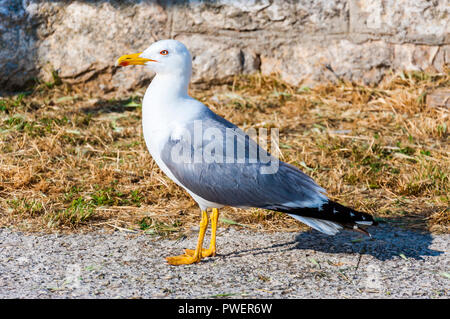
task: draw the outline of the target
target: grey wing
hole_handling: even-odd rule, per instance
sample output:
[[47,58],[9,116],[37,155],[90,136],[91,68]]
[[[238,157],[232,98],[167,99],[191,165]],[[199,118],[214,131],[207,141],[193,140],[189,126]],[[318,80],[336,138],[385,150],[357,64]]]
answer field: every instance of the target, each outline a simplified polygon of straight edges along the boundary
[[[257,207],[271,209],[297,207],[320,207],[327,199],[322,188],[317,185],[312,179],[297,168],[279,160],[263,149],[239,128],[207,109],[194,121],[189,121],[182,135],[168,138],[162,150],[161,159],[180,183],[193,193],[208,201],[227,206],[242,207]],[[201,133],[198,126],[202,127]]]

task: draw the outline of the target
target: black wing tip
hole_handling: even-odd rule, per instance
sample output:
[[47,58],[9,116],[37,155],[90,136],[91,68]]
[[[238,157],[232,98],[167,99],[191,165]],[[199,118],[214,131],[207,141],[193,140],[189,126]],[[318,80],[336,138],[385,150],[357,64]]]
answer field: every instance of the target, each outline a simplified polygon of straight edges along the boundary
[[370,222],[372,224],[367,224],[367,226],[374,226],[378,225],[378,223],[373,217],[373,216],[367,213],[354,210],[354,209],[344,206],[336,202],[330,200],[326,205],[328,210],[336,210],[338,214],[341,214],[345,216],[343,217],[339,216],[340,218],[344,218],[349,222],[355,223],[358,222],[364,223],[368,223]]
[[342,213],[347,214],[347,219],[349,216],[350,222],[343,224],[344,227],[363,234],[372,239],[372,235],[366,230],[366,227],[377,226],[378,222],[374,218],[373,216],[367,213],[363,212],[357,211],[353,209],[332,201],[328,201],[334,209],[339,209]]
[[281,211],[289,214],[325,220],[337,223],[344,227],[346,229],[356,231],[371,237],[370,233],[365,228],[370,226],[374,226],[378,225],[378,222],[374,220],[373,216],[367,213],[357,211],[351,208],[342,205],[333,201],[329,200],[320,207],[310,208],[312,207],[285,207],[281,206],[267,208],[272,210]]

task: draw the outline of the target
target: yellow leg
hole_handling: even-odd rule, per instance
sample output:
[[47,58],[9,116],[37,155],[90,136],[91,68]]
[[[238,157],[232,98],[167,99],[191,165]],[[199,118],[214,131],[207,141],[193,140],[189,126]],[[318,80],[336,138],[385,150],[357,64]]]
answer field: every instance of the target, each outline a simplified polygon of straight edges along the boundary
[[[202,249],[202,254],[201,252],[202,257],[206,257],[215,256],[216,254],[216,236],[217,224],[219,215],[219,211],[217,208],[213,208],[210,218],[211,220],[211,236],[210,245],[209,249]],[[195,252],[195,251],[190,249],[186,249],[185,251],[186,255],[193,256],[194,256]]]
[[196,263],[200,261],[202,256],[201,252],[204,238],[208,224],[208,217],[206,211],[202,211],[202,218],[200,224],[200,229],[196,248],[192,256],[186,254],[178,256],[166,257],[167,262],[172,265],[180,265]]

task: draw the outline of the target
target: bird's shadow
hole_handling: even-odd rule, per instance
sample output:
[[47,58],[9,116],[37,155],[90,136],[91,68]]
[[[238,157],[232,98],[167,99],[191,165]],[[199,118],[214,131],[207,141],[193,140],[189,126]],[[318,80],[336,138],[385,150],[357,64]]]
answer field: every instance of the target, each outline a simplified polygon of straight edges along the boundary
[[367,254],[383,261],[392,259],[396,257],[407,258],[412,258],[418,260],[422,260],[424,256],[438,256],[444,253],[444,251],[434,250],[430,247],[433,241],[433,237],[429,232],[404,229],[384,224],[370,228],[371,238],[348,231],[344,231],[334,236],[329,236],[314,230],[300,233],[296,236],[294,241],[287,242],[254,249],[243,250],[221,256],[234,256],[267,254],[271,252],[275,249],[288,250],[296,250],[294,249],[319,251],[331,254]]
[[312,249],[328,253],[348,253],[367,254],[383,261],[392,259],[397,256],[419,260],[423,259],[424,256],[438,256],[444,253],[442,251],[434,250],[430,247],[433,241],[433,237],[429,232],[423,231],[409,230],[382,224],[381,226],[371,228],[372,238],[365,238],[361,235],[347,232],[343,232],[335,236],[329,236],[319,233],[308,232],[300,233],[296,238],[296,244],[294,249]]

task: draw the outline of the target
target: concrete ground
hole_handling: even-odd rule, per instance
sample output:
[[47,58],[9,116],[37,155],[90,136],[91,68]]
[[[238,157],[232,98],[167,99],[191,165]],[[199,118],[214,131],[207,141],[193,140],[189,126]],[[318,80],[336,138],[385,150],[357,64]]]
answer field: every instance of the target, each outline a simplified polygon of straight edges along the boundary
[[165,261],[164,256],[181,254],[184,248],[194,248],[196,241],[195,232],[185,240],[177,241],[157,238],[148,235],[101,231],[92,233],[63,235],[31,235],[0,228],[0,298],[448,298],[450,285],[450,235],[424,233],[396,228],[384,224],[371,228],[372,240],[355,233],[344,232],[332,238],[314,231],[295,233],[267,233],[235,228],[218,229],[218,256],[204,259],[198,264],[183,266],[169,266]]

